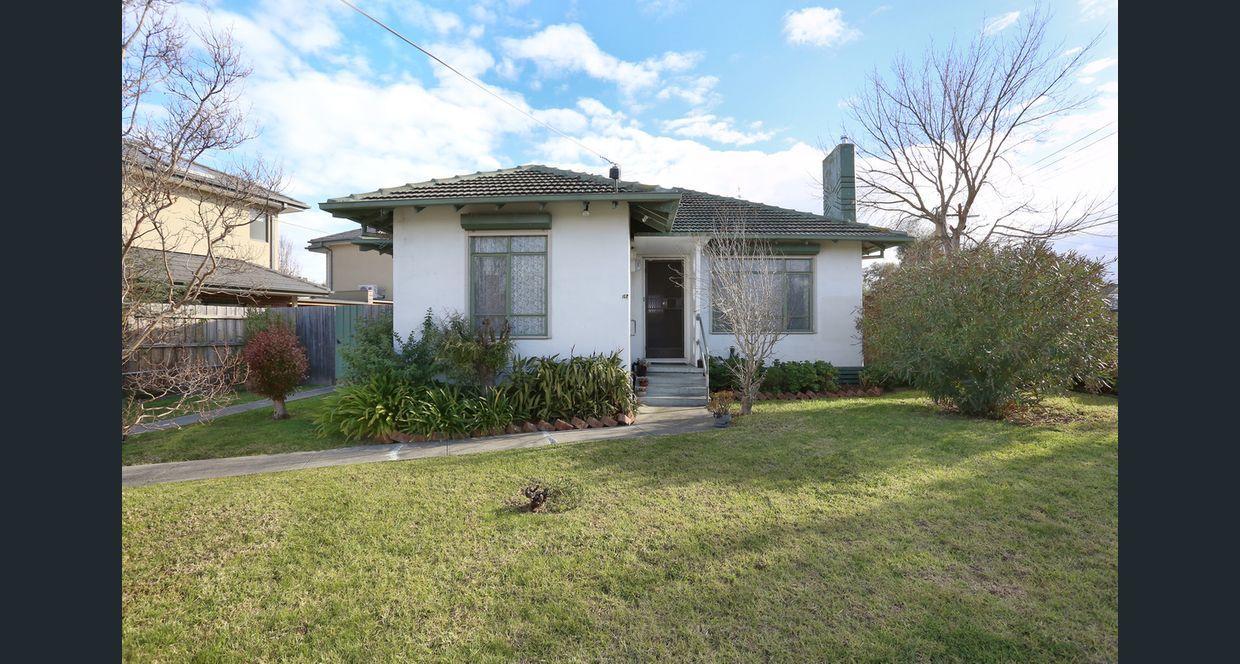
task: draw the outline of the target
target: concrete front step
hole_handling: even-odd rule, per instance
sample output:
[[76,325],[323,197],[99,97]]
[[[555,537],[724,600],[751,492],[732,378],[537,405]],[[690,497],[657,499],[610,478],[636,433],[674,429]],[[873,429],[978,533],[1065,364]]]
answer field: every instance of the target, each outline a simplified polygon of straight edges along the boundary
[[680,407],[705,407],[708,399],[704,396],[700,397],[669,396],[652,396],[648,395],[640,398],[641,403],[651,406]]
[[658,386],[706,386],[706,377],[699,374],[658,374],[660,375],[647,376],[649,386]]
[[685,373],[689,374],[694,373],[701,375],[702,369],[692,366],[684,364],[670,364],[650,363],[647,370],[649,374],[670,374]]
[[708,396],[705,384],[679,386],[651,383],[648,387],[647,394],[651,396]]

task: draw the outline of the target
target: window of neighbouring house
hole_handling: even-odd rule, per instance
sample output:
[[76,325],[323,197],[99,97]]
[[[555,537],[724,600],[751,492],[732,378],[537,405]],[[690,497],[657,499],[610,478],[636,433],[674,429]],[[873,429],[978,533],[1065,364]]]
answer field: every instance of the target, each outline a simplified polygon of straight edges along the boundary
[[[778,301],[772,304],[780,308],[778,312],[772,311],[773,317],[782,320],[782,331],[792,333],[813,333],[813,258],[786,258],[776,257],[771,258],[757,258],[735,261],[730,269],[740,272],[749,272],[758,278],[767,271],[753,268],[754,261],[764,261],[776,276],[779,292]],[[712,300],[711,321],[711,334],[730,334],[731,329],[725,315],[713,306]]]
[[548,336],[547,315],[547,236],[476,236],[471,238],[470,279],[472,321],[476,328],[487,321],[498,328],[505,320],[510,324],[512,337],[536,338]]
[[252,211],[250,215],[250,238],[258,241],[267,242],[269,234],[269,226],[270,218],[268,214],[258,211]]

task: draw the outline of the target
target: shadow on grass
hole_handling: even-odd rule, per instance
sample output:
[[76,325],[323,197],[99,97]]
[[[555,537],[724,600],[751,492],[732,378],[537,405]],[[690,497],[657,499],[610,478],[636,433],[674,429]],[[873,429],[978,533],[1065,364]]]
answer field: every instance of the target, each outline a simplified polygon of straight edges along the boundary
[[[746,485],[734,503],[748,495],[752,514],[699,522],[628,552],[620,565],[597,565],[597,573],[578,582],[591,586],[558,601],[574,603],[567,611],[600,617],[588,632],[600,635],[646,631],[659,634],[657,641],[598,641],[589,652],[604,658],[772,656],[813,656],[825,653],[865,659],[958,659],[968,661],[1111,660],[1117,657],[1116,487],[1111,459],[1088,441],[1007,441],[946,462],[933,461],[902,468],[894,463],[865,463],[855,454],[829,455],[830,463],[813,461],[781,478],[752,479],[765,471],[759,463],[729,473],[687,457],[684,464],[656,468],[639,454],[627,456],[633,466],[621,472],[607,454],[585,454],[577,468],[584,473],[622,474],[621,480],[662,487],[698,482]],[[799,483],[812,477],[842,504],[833,511],[799,510],[787,494],[807,490]],[[555,642],[550,634],[529,635],[527,644]],[[595,597],[612,607],[600,615]],[[554,656],[556,651],[526,653],[522,656]],[[559,555],[576,556],[571,546]],[[835,475],[818,474],[835,467]]]

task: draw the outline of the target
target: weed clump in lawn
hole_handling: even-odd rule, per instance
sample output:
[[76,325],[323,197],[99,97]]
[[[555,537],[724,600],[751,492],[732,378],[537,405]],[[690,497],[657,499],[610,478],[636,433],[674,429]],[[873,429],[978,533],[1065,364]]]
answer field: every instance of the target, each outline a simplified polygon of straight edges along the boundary
[[529,501],[523,506],[531,512],[540,513],[556,513],[571,510],[579,504],[581,495],[581,486],[573,480],[559,480],[552,482],[541,479],[529,479],[519,493]]

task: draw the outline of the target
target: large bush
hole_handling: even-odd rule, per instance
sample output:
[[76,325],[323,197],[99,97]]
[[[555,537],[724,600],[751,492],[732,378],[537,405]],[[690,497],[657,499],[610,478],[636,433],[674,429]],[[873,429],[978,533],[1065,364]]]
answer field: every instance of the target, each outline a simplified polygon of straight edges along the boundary
[[405,338],[394,332],[392,316],[388,313],[361,321],[358,326],[351,341],[341,347],[341,355],[346,366],[340,381],[346,383],[363,384],[380,375],[393,375],[409,385],[427,385],[434,379],[440,369],[437,359],[443,334],[428,309],[418,335],[411,334]]
[[869,285],[861,326],[870,359],[882,372],[926,391],[937,402],[957,408],[963,413],[996,417],[1081,381],[1104,380],[1116,358],[1115,325],[1104,302],[1105,268],[1100,262],[1072,253],[1058,254],[1044,243],[1035,242],[1009,247],[980,247],[949,257],[923,259],[886,271]]
[[284,419],[288,417],[284,401],[306,377],[309,364],[305,351],[291,327],[285,324],[273,324],[253,334],[244,348],[244,358],[249,368],[246,386],[253,392],[269,398],[274,402],[273,419]]

